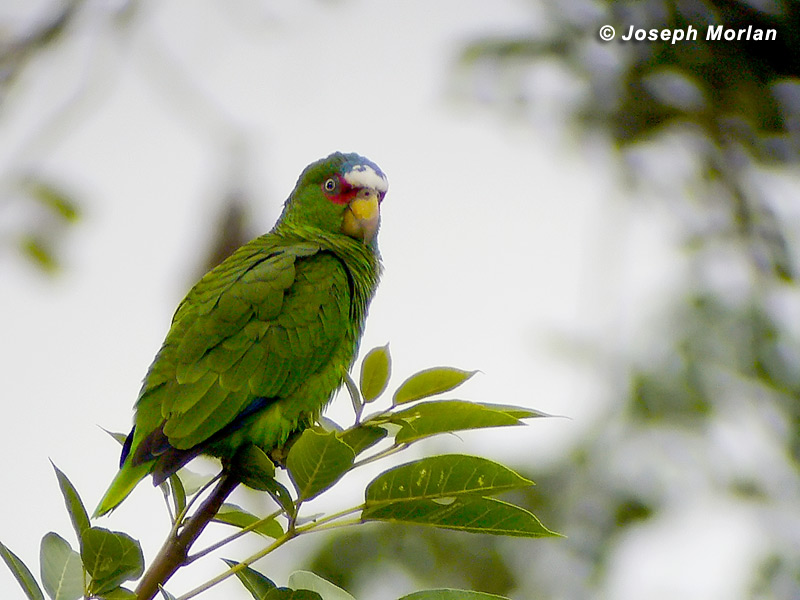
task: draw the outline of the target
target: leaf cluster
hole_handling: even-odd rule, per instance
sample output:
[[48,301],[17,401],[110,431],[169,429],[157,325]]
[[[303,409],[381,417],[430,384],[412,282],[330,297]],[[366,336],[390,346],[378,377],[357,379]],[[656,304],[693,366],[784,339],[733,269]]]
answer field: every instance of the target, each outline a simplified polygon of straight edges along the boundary
[[30,174],[12,182],[11,186],[15,199],[27,216],[26,221],[15,234],[17,249],[28,261],[41,270],[49,274],[54,274],[60,270],[59,249],[62,241],[80,220],[81,214],[78,201],[64,186],[36,174]]
[[[140,544],[127,534],[91,525],[84,505],[76,490],[65,474],[53,465],[78,543],[78,550],[73,549],[69,542],[55,532],[49,532],[42,538],[40,546],[40,573],[42,585],[47,596],[53,600],[77,600],[81,598],[100,598],[108,600],[128,600],[136,597],[132,591],[122,586],[126,581],[135,580],[143,574],[144,560]],[[44,595],[41,588],[27,566],[10,550],[0,543],[0,554],[30,600],[44,600]]]
[[[255,515],[230,502],[223,503],[212,520],[235,529],[230,536],[187,557],[180,566],[185,566],[216,551],[244,535],[252,533],[267,541],[262,549],[242,560],[223,559],[228,569],[178,599],[193,597],[234,575],[256,600],[298,599],[354,600],[348,593],[312,573],[297,572],[290,578],[288,587],[280,587],[250,565],[300,535],[374,522],[422,526],[473,533],[521,537],[555,536],[528,510],[497,498],[502,493],[529,487],[534,483],[505,466],[485,458],[463,454],[431,456],[392,466],[379,474],[365,487],[363,502],[346,510],[312,517],[303,516],[303,505],[333,487],[348,473],[363,466],[387,459],[430,436],[474,429],[524,425],[523,420],[544,415],[528,408],[439,398],[471,378],[474,372],[447,367],[428,368],[407,378],[396,390],[385,407],[365,416],[366,409],[377,405],[388,386],[392,361],[387,346],[371,350],[363,360],[358,384],[344,374],[355,412],[354,423],[346,429],[329,422],[329,426],[307,429],[292,442],[284,461],[289,481],[280,482],[272,458],[253,445],[243,448],[228,467],[240,483],[271,495],[277,508],[268,515]],[[143,576],[144,562],[139,543],[125,533],[92,526],[79,495],[62,471],[55,471],[78,540],[79,552],[55,532],[48,533],[41,542],[41,578],[44,591],[51,600],[77,600],[82,597],[124,600],[138,596],[122,584]],[[214,480],[202,482],[183,471],[162,485],[173,525],[168,542],[188,523],[194,503],[209,492]],[[41,600],[45,596],[32,574],[17,556],[0,544],[0,553],[31,600]],[[409,595],[400,600],[446,600],[450,598],[500,598],[489,594],[448,590],[431,590]],[[174,597],[161,586],[161,595],[167,600]]]

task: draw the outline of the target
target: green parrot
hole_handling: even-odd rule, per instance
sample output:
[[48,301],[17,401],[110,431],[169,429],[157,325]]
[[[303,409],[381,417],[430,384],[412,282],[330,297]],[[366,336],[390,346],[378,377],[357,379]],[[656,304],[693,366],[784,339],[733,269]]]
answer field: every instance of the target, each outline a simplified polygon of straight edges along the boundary
[[369,305],[377,287],[382,268],[376,240],[380,219],[380,205],[388,189],[387,178],[376,164],[356,154],[336,153],[309,165],[300,176],[273,230],[241,247],[199,281],[179,304],[164,342],[149,369],[135,405],[134,427],[123,445],[119,471],[93,514],[100,517],[118,506],[144,477],[152,473],[154,484],[161,483],[198,454],[209,454],[229,463],[242,445],[253,444],[269,454],[318,418],[354,361]]

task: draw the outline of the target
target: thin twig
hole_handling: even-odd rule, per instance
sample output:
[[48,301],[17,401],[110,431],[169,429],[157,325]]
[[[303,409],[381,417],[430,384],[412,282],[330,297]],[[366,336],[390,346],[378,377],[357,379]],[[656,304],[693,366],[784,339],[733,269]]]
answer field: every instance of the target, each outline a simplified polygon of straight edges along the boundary
[[358,525],[366,523],[359,518],[355,518],[349,520],[338,522],[321,523],[311,528],[306,529],[301,527],[297,532],[298,535],[305,533],[315,533],[325,531],[330,531],[336,529]]
[[290,529],[282,536],[269,545],[220,574],[181,596],[176,600],[188,600],[209,589],[259,560],[301,534],[319,531],[327,531],[341,527],[360,524],[360,520],[354,519],[340,523],[331,522],[363,509],[365,505],[359,505],[327,516],[317,521]]
[[213,578],[183,595],[177,598],[177,600],[187,600],[196,596],[240,571],[256,561],[270,553],[295,537],[296,533],[293,531],[287,531],[283,536],[275,540],[273,543],[217,576]]
[[402,444],[390,446],[390,447],[375,454],[355,462],[353,464],[350,470],[360,467],[393,455],[407,448],[411,444],[403,443]]
[[199,488],[197,492],[187,501],[186,505],[181,512],[176,515],[169,533],[167,539],[177,536],[178,531],[192,506],[197,502],[204,492],[208,489],[222,477],[223,473],[220,472]]
[[295,527],[295,531],[299,534],[309,532],[321,526],[364,509],[366,505],[362,504],[320,518],[309,523]]
[[180,523],[188,513],[191,508],[198,500],[202,494],[222,478],[224,472],[219,472],[213,477],[199,488],[191,497],[187,502],[183,510],[177,515],[176,520]]
[[188,564],[202,557],[207,555],[225,545],[232,542],[267,522],[273,520],[283,512],[282,509],[274,512],[269,515],[258,520],[242,528],[233,534],[217,542],[198,552],[187,557],[185,562]]

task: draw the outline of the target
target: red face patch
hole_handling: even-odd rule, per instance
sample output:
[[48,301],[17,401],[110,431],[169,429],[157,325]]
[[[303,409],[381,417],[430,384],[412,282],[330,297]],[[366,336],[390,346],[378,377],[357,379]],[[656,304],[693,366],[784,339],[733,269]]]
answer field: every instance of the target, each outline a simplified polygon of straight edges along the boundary
[[346,204],[350,203],[357,193],[358,189],[349,184],[337,173],[323,181],[321,187],[323,192],[328,199],[337,204]]

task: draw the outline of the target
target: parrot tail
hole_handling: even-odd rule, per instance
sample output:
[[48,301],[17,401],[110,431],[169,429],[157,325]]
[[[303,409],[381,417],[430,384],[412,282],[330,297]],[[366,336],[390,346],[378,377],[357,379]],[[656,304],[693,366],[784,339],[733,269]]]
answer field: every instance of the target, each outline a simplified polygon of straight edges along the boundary
[[93,516],[95,518],[105,515],[117,507],[130,493],[134,488],[144,477],[148,475],[153,463],[147,463],[131,466],[129,460],[119,471],[95,510]]

